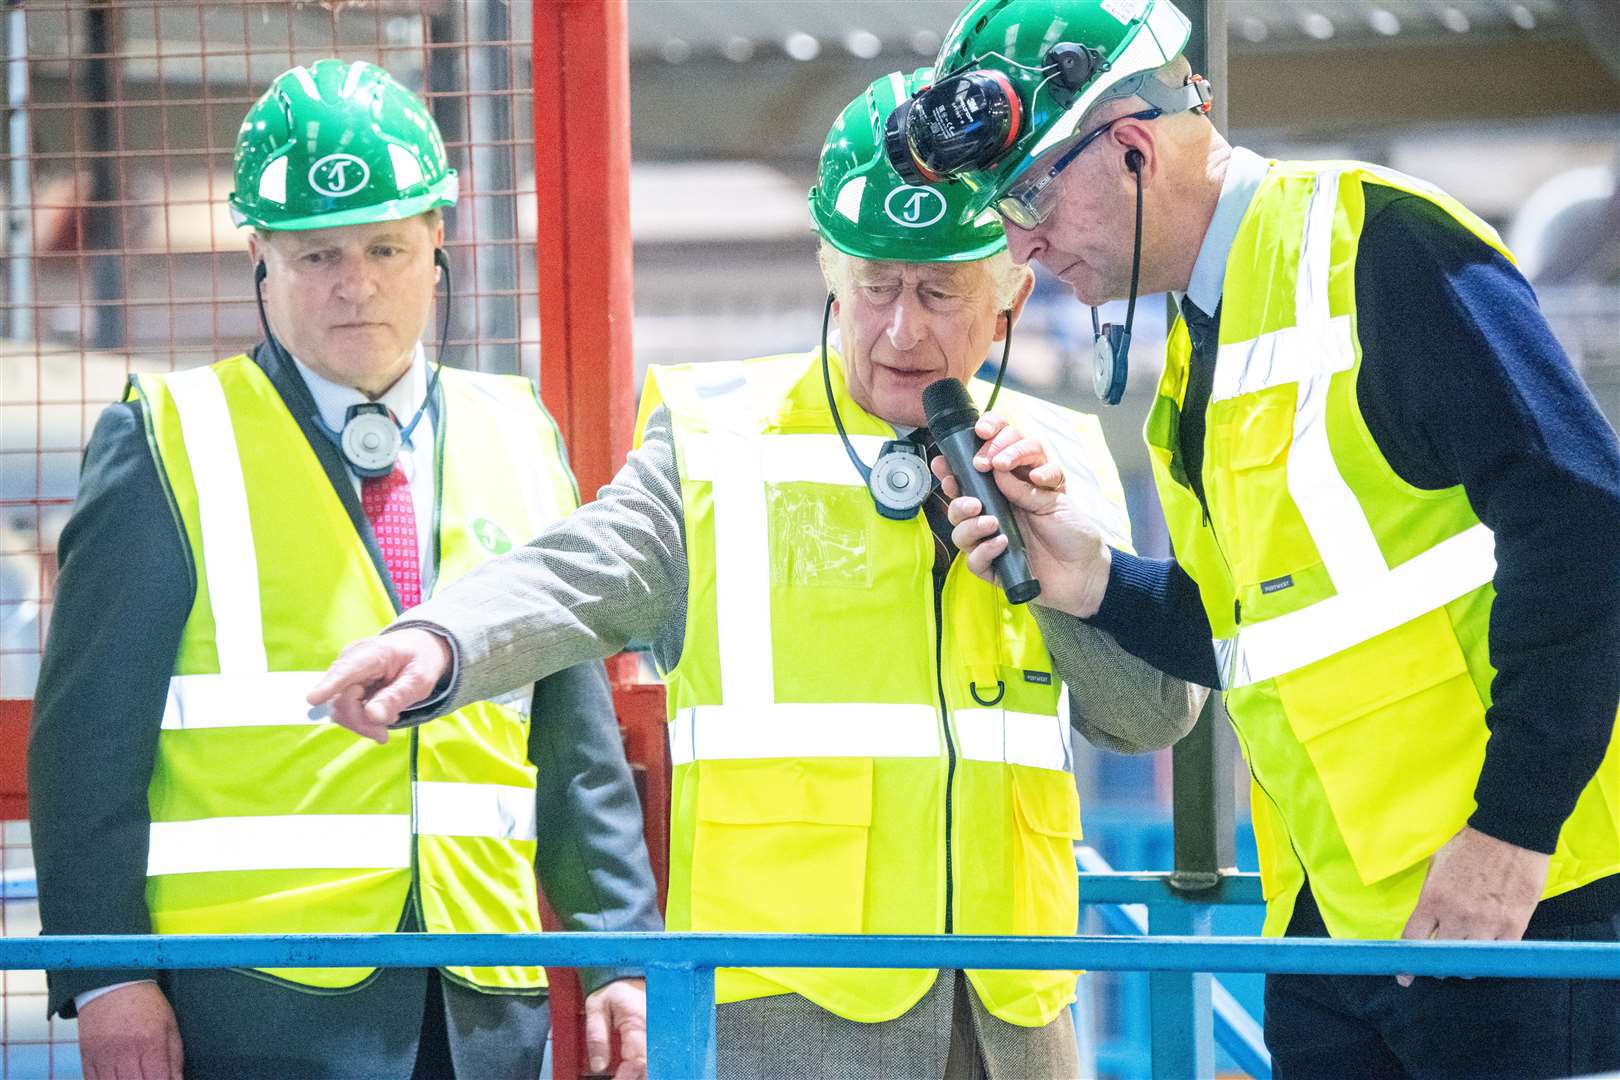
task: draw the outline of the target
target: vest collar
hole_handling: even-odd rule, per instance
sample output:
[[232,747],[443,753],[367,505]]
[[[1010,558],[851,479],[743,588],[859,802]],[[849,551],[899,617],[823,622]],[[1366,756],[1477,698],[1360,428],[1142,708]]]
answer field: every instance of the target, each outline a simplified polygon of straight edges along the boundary
[[1214,315],[1221,300],[1227,261],[1240,225],[1268,169],[1267,160],[1244,147],[1233,147],[1215,212],[1203,238],[1186,293],[1173,293],[1179,307],[1184,296],[1207,315]]
[[[291,357],[295,367],[307,387],[324,423],[334,431],[342,431],[347,409],[352,405],[363,403],[371,399],[357,389],[334,382],[319,374],[296,357]],[[390,409],[402,424],[408,423],[424,400],[427,387],[425,351],[418,342],[410,367],[377,401]],[[431,433],[431,418],[425,417],[416,434]]]

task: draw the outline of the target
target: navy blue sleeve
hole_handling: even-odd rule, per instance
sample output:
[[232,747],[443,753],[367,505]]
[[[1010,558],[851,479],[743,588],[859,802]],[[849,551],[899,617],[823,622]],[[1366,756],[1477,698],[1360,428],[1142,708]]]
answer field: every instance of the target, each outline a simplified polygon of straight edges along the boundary
[[1489,631],[1490,658],[1497,671],[1487,720],[1490,734],[1470,825],[1490,835],[1541,852],[1553,852],[1560,827],[1600,764],[1614,727],[1620,691],[1620,446],[1542,316],[1532,289],[1511,263],[1427,200],[1370,185],[1356,272],[1358,331],[1364,354],[1357,391],[1372,435],[1396,471],[1412,485],[1433,490],[1461,484],[1476,514],[1494,533],[1498,568]]
[[[60,570],[35,701],[28,755],[29,804],[42,931],[47,934],[141,934],[151,932],[145,896],[149,825],[147,794],[170,676],[195,591],[180,531],[146,441],[139,405],[121,403],[105,410],[85,453],[76,505],[59,543]],[[71,1018],[76,994],[117,982],[156,977],[150,970],[49,972],[49,1010]]]
[[1099,611],[1089,622],[1112,636],[1127,651],[1172,676],[1208,687],[1218,686],[1218,674],[1209,624],[1196,583],[1175,560],[1146,558],[1113,549],[1109,579]]

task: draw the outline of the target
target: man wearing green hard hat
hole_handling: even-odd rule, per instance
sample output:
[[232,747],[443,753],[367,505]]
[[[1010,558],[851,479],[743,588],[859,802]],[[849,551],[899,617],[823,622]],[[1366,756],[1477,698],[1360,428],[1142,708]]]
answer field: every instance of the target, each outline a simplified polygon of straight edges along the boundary
[[[445,289],[435,360],[442,362],[451,304],[442,212],[459,194],[437,126],[419,98],[375,65],[327,59],[282,73],[246,115],[238,135],[231,209],[248,236],[264,340],[251,352],[196,369],[133,378],[126,400],[103,413],[86,454],[77,506],[62,538],[55,616],[43,662],[30,749],[30,803],[44,933],[208,934],[538,932],[536,866],[549,903],[570,929],[656,929],[659,921],[637,804],[600,664],[580,664],[496,698],[468,702],[438,724],[371,743],[328,721],[304,696],[341,647],[571,511],[578,499],[558,434],[527,379],[443,369],[421,345],[439,282]],[[78,1020],[79,1051],[88,1077],[538,1077],[550,1022],[545,975],[539,967],[447,967],[440,969],[307,968],[191,971],[51,971],[49,1010]],[[583,971],[594,1054],[606,1055],[608,1026],[623,1037],[623,1078],[644,1075],[644,993],[631,972]]]
[[[1204,114],[1210,92],[1181,55],[1191,27],[1168,0],[981,0],[968,6],[942,41],[937,82],[898,111],[886,144],[903,172],[968,191],[967,214],[994,207],[1006,221],[1013,258],[1043,264],[1088,305],[1165,291],[1179,306],[1145,433],[1175,559],[1146,560],[1120,548],[1060,490],[1064,474],[1024,440],[1019,421],[985,421],[980,464],[1008,494],[1045,601],[1166,670],[1220,689],[1254,779],[1252,809],[1270,934],[1361,939],[1620,941],[1620,737],[1620,447],[1539,311],[1534,294],[1493,227],[1430,183],[1360,161],[1272,162],[1224,140]],[[1620,981],[1374,977],[1282,973],[1267,976],[1265,1031],[1277,1076],[1568,1076],[1620,1069]],[[952,502],[955,540],[982,574],[1005,542],[972,498]],[[1127,325],[1097,328],[1097,393],[1115,402],[1126,387]]]
[[[1072,934],[1078,918],[1073,844],[1081,829],[1069,740],[1076,727],[1096,744],[1129,752],[1167,746],[1190,727],[1202,695],[1138,661],[1086,626],[1049,638],[1042,608],[1013,604],[951,557],[942,502],[928,475],[923,388],[947,376],[967,382],[981,407],[997,388],[970,376],[1011,332],[1032,277],[1009,261],[994,217],[964,218],[959,194],[901,182],[882,158],[880,138],[885,117],[928,73],[882,77],[843,111],[827,137],[810,206],[829,294],[819,343],[805,352],[740,361],[722,357],[648,372],[635,449],[601,499],[344,654],[314,697],[355,730],[380,734],[398,715],[421,721],[510,682],[646,640],[668,685],[673,785],[668,922],[671,929],[725,932]],[[1074,1076],[1074,972],[722,969],[717,974],[716,1072],[723,1077]],[[1072,493],[1129,545],[1122,491],[1095,418],[1001,389],[997,408],[1040,427],[1067,465]],[[1083,672],[1065,692],[1056,671]]]

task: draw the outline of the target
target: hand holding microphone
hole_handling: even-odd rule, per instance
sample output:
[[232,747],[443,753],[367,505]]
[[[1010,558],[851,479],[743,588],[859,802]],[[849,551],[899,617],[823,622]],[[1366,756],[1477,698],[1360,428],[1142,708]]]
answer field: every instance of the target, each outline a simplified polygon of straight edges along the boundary
[[980,416],[962,383],[954,378],[936,380],[923,390],[923,405],[930,429],[963,494],[978,499],[984,513],[995,518],[1007,542],[1006,549],[995,557],[992,564],[996,580],[1012,604],[1024,604],[1040,594],[1041,585],[1031,572],[1020,531],[1007,501],[992,475],[978,471],[972,461],[983,444],[975,429]]
[[[923,397],[931,428],[938,438],[948,427],[956,430],[959,454],[948,450],[932,464],[952,501],[947,512],[953,527],[952,542],[965,554],[969,569],[979,577],[1003,584],[997,573],[1000,558],[1011,549],[1011,535],[1019,536],[1019,557],[1043,607],[1085,618],[1096,615],[1109,580],[1112,554],[1098,521],[1069,493],[1063,467],[1042,442],[991,414],[968,421],[965,427],[944,417],[937,419],[928,394],[936,389],[932,385]],[[959,383],[952,399],[959,407],[967,396]],[[973,465],[976,458],[989,465],[990,469]]]

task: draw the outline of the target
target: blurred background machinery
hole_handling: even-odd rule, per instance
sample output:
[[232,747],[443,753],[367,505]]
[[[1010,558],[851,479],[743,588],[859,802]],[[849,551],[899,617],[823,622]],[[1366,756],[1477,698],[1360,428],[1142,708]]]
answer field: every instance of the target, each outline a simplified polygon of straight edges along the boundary
[[[283,69],[327,55],[378,62],[430,100],[463,181],[464,201],[448,215],[457,292],[448,360],[463,367],[541,375],[536,227],[552,175],[536,177],[535,160],[567,160],[568,148],[551,146],[555,55],[532,56],[534,11],[561,0],[0,0],[6,71],[0,163],[0,812],[0,859],[7,870],[29,866],[21,763],[27,712],[49,615],[55,544],[72,505],[79,457],[101,407],[119,397],[128,372],[203,364],[251,345],[258,337],[243,242],[224,211],[236,124],[258,90]],[[1226,103],[1230,138],[1272,157],[1363,157],[1414,173],[1447,189],[1503,231],[1535,285],[1551,324],[1612,422],[1620,423],[1620,26],[1612,0],[1208,0],[1227,30]],[[804,201],[826,126],[855,89],[888,70],[927,65],[961,0],[628,0],[636,375],[648,364],[734,358],[804,348],[814,341],[823,296]],[[1127,487],[1139,549],[1160,554],[1165,546],[1139,433],[1154,380],[1162,304],[1148,303],[1126,404],[1106,412],[1089,394],[1089,314],[1044,277],[1018,329],[1011,378],[1042,395],[1100,413]],[[1132,760],[1082,750],[1076,759],[1087,800],[1088,837],[1118,868],[1169,866],[1167,754]],[[70,1025],[45,1025],[39,976],[6,974],[0,1076],[77,1075]],[[1131,1043],[1133,988],[1099,997],[1099,1063],[1129,1076],[1146,1067]],[[27,899],[0,908],[0,931],[15,934],[37,929]]]

